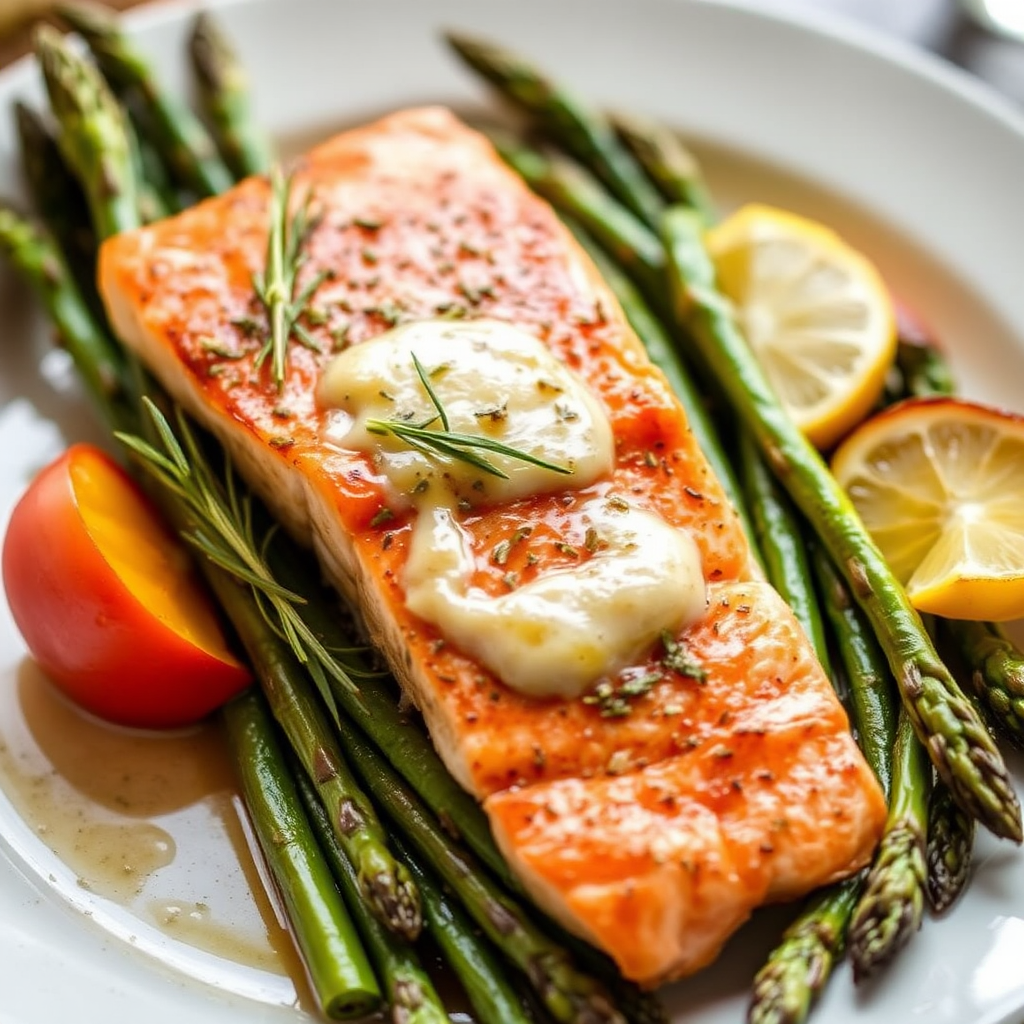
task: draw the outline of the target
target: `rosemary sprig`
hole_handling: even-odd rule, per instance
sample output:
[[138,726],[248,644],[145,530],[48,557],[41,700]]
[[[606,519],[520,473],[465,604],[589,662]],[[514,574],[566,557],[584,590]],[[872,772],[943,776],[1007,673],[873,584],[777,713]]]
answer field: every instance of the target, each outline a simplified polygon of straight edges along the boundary
[[312,197],[308,189],[292,215],[288,214],[292,203],[292,176],[285,176],[276,165],[270,173],[271,193],[269,208],[269,222],[265,267],[262,273],[254,274],[252,280],[255,293],[265,310],[268,322],[267,337],[255,361],[257,369],[270,357],[272,377],[278,389],[282,388],[286,371],[288,342],[293,338],[310,350],[321,352],[319,344],[300,321],[307,310],[309,300],[330,272],[323,270],[314,275],[302,288],[298,289],[299,273],[309,257],[303,248],[317,222],[311,212]]
[[[475,467],[485,473],[503,479],[508,479],[508,475],[479,452],[484,451],[491,452],[561,474],[571,475],[573,470],[545,460],[526,452],[482,435],[467,434],[451,430],[447,412],[430,382],[429,375],[415,353],[410,353],[416,372],[435,410],[435,414],[419,422],[397,419],[369,419],[366,423],[367,432],[382,436],[392,435],[429,458],[440,457],[465,463]],[[440,429],[429,429],[436,423],[440,423]]]
[[178,496],[191,512],[195,525],[182,536],[208,559],[252,587],[261,610],[272,628],[287,642],[300,662],[305,665],[332,714],[337,716],[335,701],[326,676],[330,676],[354,694],[359,690],[350,673],[321,642],[297,611],[306,599],[277,582],[264,556],[275,527],[259,543],[256,539],[249,496],[239,492],[236,475],[228,462],[221,482],[214,473],[179,409],[177,416],[178,436],[157,406],[145,396],[142,401],[154,427],[159,446],[133,434],[117,433],[118,439],[139,458],[144,469],[164,487]]

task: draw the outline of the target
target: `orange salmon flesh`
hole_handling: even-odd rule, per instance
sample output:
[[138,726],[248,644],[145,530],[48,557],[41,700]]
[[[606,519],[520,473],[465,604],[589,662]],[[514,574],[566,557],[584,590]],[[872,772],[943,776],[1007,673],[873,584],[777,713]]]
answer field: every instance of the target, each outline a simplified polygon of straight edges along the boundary
[[[312,190],[320,218],[308,241],[303,280],[328,270],[310,304],[318,313],[307,326],[322,351],[291,343],[282,389],[255,362],[267,328],[251,282],[264,267],[270,185],[256,177],[169,220],[109,240],[101,250],[100,285],[113,325],[178,401],[225,444],[240,470],[290,531],[315,549],[327,575],[356,606],[455,778],[482,802],[504,856],[536,903],[571,931],[608,951],[628,977],[650,986],[691,972],[712,961],[730,934],[763,902],[793,898],[864,867],[877,843],[886,813],[881,789],[850,736],[846,715],[790,610],[754,569],[740,525],[687,426],[686,416],[592,264],[553,214],[497,157],[489,143],[442,108],[412,109],[337,136],[298,160],[294,188]],[[585,488],[473,508],[458,516],[476,555],[472,584],[491,595],[589,558],[581,507],[594,496],[620,496],[694,536],[708,589],[708,611],[677,638],[704,678],[661,668],[661,646],[630,671],[658,672],[661,678],[620,717],[605,717],[593,702],[528,697],[512,690],[405,607],[403,577],[416,511],[388,512],[385,483],[370,455],[328,444],[316,385],[334,351],[376,337],[394,324],[452,315],[505,321],[537,337],[584,381],[610,418],[615,438],[615,463],[609,475]],[[509,540],[501,565],[491,554]]]

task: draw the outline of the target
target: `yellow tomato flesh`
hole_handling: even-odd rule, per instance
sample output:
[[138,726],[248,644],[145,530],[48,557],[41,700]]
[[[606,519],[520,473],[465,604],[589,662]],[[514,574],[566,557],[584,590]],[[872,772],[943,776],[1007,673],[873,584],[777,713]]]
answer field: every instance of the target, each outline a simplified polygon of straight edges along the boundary
[[226,646],[220,626],[205,603],[196,601],[196,585],[189,559],[176,543],[170,543],[166,530],[137,492],[119,472],[113,472],[109,464],[101,460],[78,459],[69,466],[72,484],[86,529],[110,567],[136,600],[183,639],[221,660],[234,662],[234,657]]

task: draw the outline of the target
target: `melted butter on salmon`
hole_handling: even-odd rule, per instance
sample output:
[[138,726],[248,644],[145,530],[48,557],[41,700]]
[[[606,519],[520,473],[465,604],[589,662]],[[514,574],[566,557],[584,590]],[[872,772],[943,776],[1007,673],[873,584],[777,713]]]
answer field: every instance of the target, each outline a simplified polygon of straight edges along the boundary
[[[691,537],[651,513],[594,499],[587,510],[587,548],[595,555],[581,564],[550,571],[499,596],[469,587],[473,566],[472,540],[458,525],[456,507],[498,503],[591,484],[609,473],[614,463],[614,440],[608,419],[581,381],[532,335],[494,320],[451,322],[429,320],[410,323],[342,352],[327,368],[319,385],[323,402],[348,413],[348,424],[331,429],[339,444],[365,452],[396,490],[395,500],[418,510],[403,579],[407,607],[516,691],[536,697],[579,697],[597,681],[631,665],[666,629],[674,632],[698,619],[707,605],[699,552]],[[466,446],[457,450],[471,457],[438,457],[420,432],[438,423],[443,429],[429,435],[451,445],[451,437],[504,444],[508,451]],[[401,429],[417,430],[404,441]]]
[[[357,606],[456,779],[482,800],[509,863],[539,904],[572,930],[606,948],[628,976],[649,984],[687,973],[712,959],[733,929],[765,900],[789,898],[859,869],[869,859],[885,818],[882,793],[849,734],[846,717],[792,615],[770,587],[754,579],[743,534],[662,375],[653,367],[602,280],[548,207],[501,164],[488,143],[441,109],[404,111],[324,143],[299,162],[296,181],[313,189],[322,216],[310,240],[303,276],[331,272],[314,297],[309,329],[323,351],[292,345],[281,391],[255,363],[265,329],[251,280],[263,268],[269,184],[256,178],[175,218],[113,239],[101,250],[100,283],[114,327],[183,404],[217,435],[287,528],[313,545],[331,579]],[[596,518],[617,511],[651,518],[692,543],[702,565],[706,609],[671,640],[700,671],[687,671],[659,641],[627,654],[608,682],[614,686],[644,678],[646,691],[618,718],[581,699],[538,699],[506,685],[465,636],[457,643],[408,605],[426,532],[415,502],[400,500],[377,452],[339,443],[337,413],[317,397],[334,349],[358,346],[399,325],[454,315],[509,325],[535,339],[580,381],[609,424],[615,447],[611,466],[576,486],[450,507],[439,545],[457,528],[459,548],[450,574],[464,594],[500,600],[550,577],[600,564],[601,548],[591,543]],[[456,363],[465,350],[455,338],[449,358]]]

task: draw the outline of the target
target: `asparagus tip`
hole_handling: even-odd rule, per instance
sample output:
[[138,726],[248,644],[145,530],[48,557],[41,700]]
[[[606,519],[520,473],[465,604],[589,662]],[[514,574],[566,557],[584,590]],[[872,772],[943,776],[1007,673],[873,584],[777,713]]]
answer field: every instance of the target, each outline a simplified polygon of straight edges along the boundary
[[58,16],[74,30],[89,40],[117,33],[117,17],[112,11],[103,5],[82,0],[64,0],[55,4],[53,9]]
[[218,20],[209,11],[201,11],[194,20],[188,44],[193,66],[202,87],[215,92],[232,91],[242,86],[240,65],[232,47]]
[[422,915],[419,893],[415,883],[402,865],[398,865],[396,870],[383,870],[361,878],[362,888],[376,915],[391,931],[411,941],[416,941],[422,929]]
[[955,803],[947,787],[939,785],[934,788],[930,803],[927,848],[927,895],[929,903],[935,913],[942,914],[955,902],[965,887],[969,875],[975,828],[974,820]]
[[874,864],[870,870],[864,891],[851,920],[848,939],[855,983],[859,984],[872,976],[898,953],[920,927],[922,921],[926,878],[924,839],[918,827],[911,820],[895,823],[884,835]]

